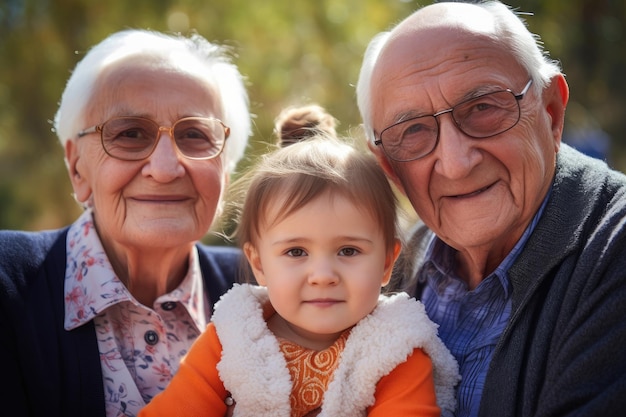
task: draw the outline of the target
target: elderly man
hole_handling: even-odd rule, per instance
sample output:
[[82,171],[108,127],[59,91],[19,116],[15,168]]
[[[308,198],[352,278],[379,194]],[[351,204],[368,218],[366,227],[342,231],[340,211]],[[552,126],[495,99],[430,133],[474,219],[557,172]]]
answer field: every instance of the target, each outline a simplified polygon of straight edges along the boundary
[[548,58],[535,37],[512,10],[501,3],[493,1],[479,4],[439,3],[419,9],[389,32],[378,35],[368,47],[357,86],[358,101],[370,147],[389,176],[407,196],[423,223],[417,226],[396,272],[395,288],[409,291],[424,302],[430,317],[440,325],[440,335],[460,363],[462,380],[457,389],[457,416],[592,416],[623,415],[626,409],[626,245],[626,177],[561,143],[569,87],[557,63]]

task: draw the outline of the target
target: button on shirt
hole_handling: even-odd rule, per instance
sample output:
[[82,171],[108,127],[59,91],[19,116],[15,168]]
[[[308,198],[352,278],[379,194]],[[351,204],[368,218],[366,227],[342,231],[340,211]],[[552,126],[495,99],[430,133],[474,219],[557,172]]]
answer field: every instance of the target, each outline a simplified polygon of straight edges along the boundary
[[141,305],[129,292],[113,271],[94,227],[91,213],[88,209],[69,229],[67,241],[67,261],[65,281],[65,330],[71,330],[94,320],[102,368],[107,417],[122,416],[135,416],[142,407],[164,388],[178,369],[180,359],[185,355],[193,342],[205,327],[210,317],[210,309],[203,288],[203,283],[196,250],[192,250],[189,262],[190,267],[187,275],[175,290],[158,298],[151,308]]
[[508,276],[508,270],[517,258],[535,227],[547,202],[548,195],[535,217],[513,249],[497,268],[478,285],[473,291],[469,291],[467,284],[455,274],[455,250],[436,237],[432,240],[426,253],[424,266],[419,271],[419,281],[425,284],[421,299],[430,318],[439,325],[439,336],[458,361],[462,379],[457,388],[457,409],[455,413],[456,417],[472,417],[478,415],[481,397],[489,365],[497,343],[508,322],[511,311],[511,287]]

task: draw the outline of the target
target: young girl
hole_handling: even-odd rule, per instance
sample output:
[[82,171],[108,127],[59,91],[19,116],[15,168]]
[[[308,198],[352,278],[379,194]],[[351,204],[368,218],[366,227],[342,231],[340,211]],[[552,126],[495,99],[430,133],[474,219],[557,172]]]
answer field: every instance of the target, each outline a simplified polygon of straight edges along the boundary
[[285,147],[265,157],[251,174],[236,233],[258,285],[236,285],[218,303],[210,324],[181,363],[179,370],[163,393],[156,396],[139,416],[224,416],[228,405],[235,401],[234,416],[438,416],[454,409],[453,387],[458,380],[457,363],[437,336],[436,326],[427,317],[421,304],[403,293],[390,296],[380,295],[380,289],[389,281],[392,268],[400,249],[396,231],[396,199],[386,178],[374,159],[335,139],[318,137]]

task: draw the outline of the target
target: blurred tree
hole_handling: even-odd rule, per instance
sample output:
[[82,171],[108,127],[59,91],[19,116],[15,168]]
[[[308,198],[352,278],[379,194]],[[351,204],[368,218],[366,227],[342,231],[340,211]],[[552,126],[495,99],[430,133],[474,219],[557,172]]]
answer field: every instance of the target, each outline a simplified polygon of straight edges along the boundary
[[[95,2],[88,0],[3,0],[0,4],[0,228],[31,229],[54,228],[69,224],[81,210],[73,200],[63,161],[63,152],[51,128],[58,101],[70,71],[88,48],[113,32],[129,27],[188,33],[194,31],[218,43],[232,45],[238,56],[236,62],[248,79],[252,113],[256,114],[254,132],[247,160],[242,163],[240,171],[272,142],[273,120],[283,107],[293,104],[317,102],[325,106],[340,122],[339,133],[355,132],[360,121],[355,102],[354,86],[365,47],[373,35],[399,21],[418,6],[413,1],[387,0],[254,1],[246,0],[146,0]],[[535,14],[525,17],[532,31],[540,33],[551,56],[561,60],[570,84],[573,102],[612,137],[610,163],[626,171],[626,140],[619,135],[625,130],[626,82],[622,76],[626,63],[625,42],[626,4],[621,0],[527,0],[511,1],[510,5]]]

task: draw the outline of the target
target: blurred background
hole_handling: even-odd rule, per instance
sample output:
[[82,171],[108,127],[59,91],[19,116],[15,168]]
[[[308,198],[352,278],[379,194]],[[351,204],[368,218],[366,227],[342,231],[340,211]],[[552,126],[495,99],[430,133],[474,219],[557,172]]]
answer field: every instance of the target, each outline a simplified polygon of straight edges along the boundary
[[[239,167],[240,172],[273,141],[273,120],[284,106],[315,102],[324,106],[341,122],[337,130],[342,134],[357,134],[360,121],[356,105],[354,87],[365,47],[373,35],[388,28],[428,1],[374,0],[221,0],[114,0],[103,2],[88,0],[0,0],[0,229],[18,229],[35,230],[61,227],[70,223],[79,215],[80,209],[73,199],[63,160],[63,151],[51,128],[51,121],[70,71],[90,47],[113,32],[127,28],[143,28],[187,34],[194,31],[217,43],[231,45],[238,55],[235,62],[247,78],[255,131],[246,159]],[[606,161],[615,169],[626,171],[626,47],[626,2],[621,0],[529,0],[507,2],[520,11],[533,13],[525,18],[531,30],[540,34],[545,47],[552,57],[561,61],[571,90],[564,140]]]

